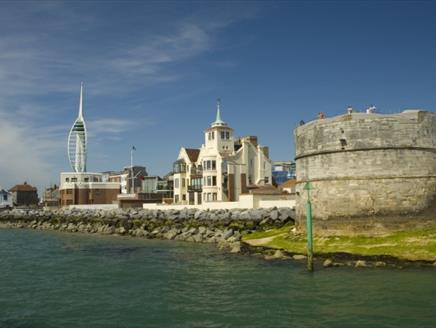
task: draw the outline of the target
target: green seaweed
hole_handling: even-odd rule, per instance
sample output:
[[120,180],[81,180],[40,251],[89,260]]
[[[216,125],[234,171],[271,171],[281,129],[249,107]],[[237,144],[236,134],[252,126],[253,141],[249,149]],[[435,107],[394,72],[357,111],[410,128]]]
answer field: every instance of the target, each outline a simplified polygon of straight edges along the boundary
[[[314,251],[316,254],[337,253],[341,252],[365,256],[393,256],[400,259],[411,260],[419,260],[436,261],[436,227],[421,229],[412,229],[407,231],[395,232],[381,236],[354,235],[340,236],[315,236],[314,241]],[[286,226],[278,229],[272,229],[243,236],[243,241],[249,241],[258,240],[257,246],[268,247],[278,249],[282,249],[292,253],[306,253],[306,240],[304,235],[295,235],[289,231],[293,226]],[[268,237],[264,242],[260,239]]]

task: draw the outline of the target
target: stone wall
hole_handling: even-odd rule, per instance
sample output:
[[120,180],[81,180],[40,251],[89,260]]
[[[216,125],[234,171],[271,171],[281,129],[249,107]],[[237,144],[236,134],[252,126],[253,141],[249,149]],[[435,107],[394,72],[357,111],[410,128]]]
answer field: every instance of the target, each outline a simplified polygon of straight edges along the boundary
[[320,229],[354,230],[387,227],[392,228],[401,224],[408,223],[416,219],[418,223],[424,220],[436,220],[436,113],[414,110],[391,115],[369,114],[358,113],[314,121],[299,127],[295,131],[297,174],[297,201],[296,214],[299,225],[304,227],[305,217],[305,204],[307,200],[307,193],[303,188],[307,181],[315,188],[311,191],[314,223]]

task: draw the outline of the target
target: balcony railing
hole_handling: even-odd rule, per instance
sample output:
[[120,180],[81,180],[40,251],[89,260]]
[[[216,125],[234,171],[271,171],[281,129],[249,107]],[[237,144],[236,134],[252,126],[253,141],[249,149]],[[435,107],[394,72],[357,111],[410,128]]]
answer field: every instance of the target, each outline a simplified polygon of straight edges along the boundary
[[188,192],[201,192],[202,190],[202,186],[193,185],[189,185],[188,188]]
[[203,172],[202,168],[200,167],[201,168],[195,167],[191,167],[190,172],[191,175],[194,176],[202,176]]

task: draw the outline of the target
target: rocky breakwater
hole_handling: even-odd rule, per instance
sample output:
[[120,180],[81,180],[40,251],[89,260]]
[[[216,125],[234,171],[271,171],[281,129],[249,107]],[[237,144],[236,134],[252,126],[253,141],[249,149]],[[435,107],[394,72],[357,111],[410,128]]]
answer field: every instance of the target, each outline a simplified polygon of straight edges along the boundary
[[56,230],[66,232],[96,233],[100,234],[130,236],[135,237],[177,240],[208,243],[216,243],[221,248],[225,248],[236,253],[241,251],[241,236],[256,231],[280,227],[294,220],[294,211],[290,208],[281,208],[258,209],[204,210],[193,209],[173,210],[122,209],[110,210],[89,210],[69,209],[47,210],[29,210],[15,209],[8,211],[0,212],[0,228],[27,228],[45,230]]

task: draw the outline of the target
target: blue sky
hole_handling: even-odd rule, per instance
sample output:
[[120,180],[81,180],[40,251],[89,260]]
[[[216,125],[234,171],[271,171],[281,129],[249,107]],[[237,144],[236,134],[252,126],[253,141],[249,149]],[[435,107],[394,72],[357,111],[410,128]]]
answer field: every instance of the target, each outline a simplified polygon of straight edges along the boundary
[[380,112],[391,113],[407,108],[436,109],[436,5],[429,1],[400,2],[386,1],[200,2],[78,1],[4,1],[0,2],[0,185],[6,188],[25,180],[41,188],[58,181],[60,171],[69,170],[66,147],[67,136],[78,110],[80,81],[85,82],[85,117],[90,135],[89,142],[88,167],[90,171],[118,170],[128,165],[131,144],[136,146],[135,163],[146,166],[151,175],[163,175],[170,170],[181,146],[200,147],[203,141],[203,130],[214,120],[216,97],[222,98],[222,117],[240,135],[258,135],[261,144],[269,146],[272,160],[288,160],[294,157],[292,130],[300,120],[312,120],[320,110],[329,116],[343,113],[347,104],[363,111],[369,104],[375,104]]

